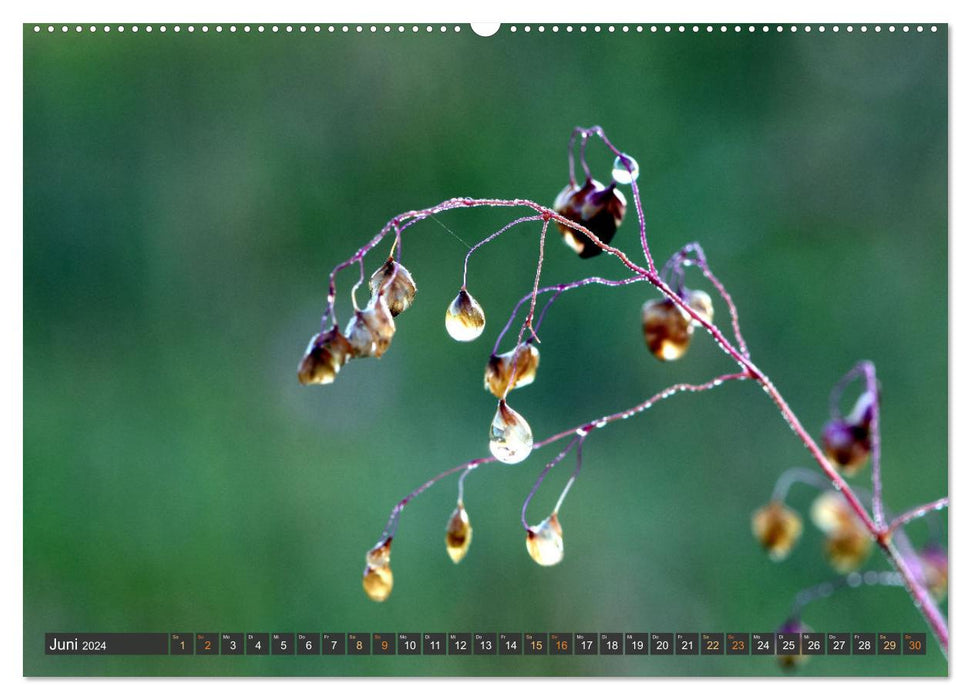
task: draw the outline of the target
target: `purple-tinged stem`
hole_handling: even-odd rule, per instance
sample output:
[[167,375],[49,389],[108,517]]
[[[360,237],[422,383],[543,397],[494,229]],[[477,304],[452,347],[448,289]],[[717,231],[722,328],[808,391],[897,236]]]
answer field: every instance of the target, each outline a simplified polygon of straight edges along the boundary
[[923,505],[915,507],[900,515],[893,519],[886,527],[886,534],[891,535],[899,528],[905,525],[915,519],[920,518],[933,511],[939,511],[949,506],[949,498],[945,497]]
[[872,415],[870,419],[871,449],[871,469],[873,496],[872,507],[875,524],[879,527],[883,527],[885,523],[882,493],[881,460],[880,400],[875,368],[872,362],[864,361],[858,364],[865,378],[866,388],[872,398]]
[[529,531],[530,527],[527,520],[526,514],[529,504],[543,482],[546,476],[557,464],[563,460],[570,451],[582,439],[578,434],[568,444],[565,448],[544,466],[524,501],[521,510],[521,521],[523,528]]
[[801,467],[794,467],[783,472],[777,480],[774,488],[771,500],[774,501],[784,502],[792,485],[796,483],[802,483],[813,487],[821,491],[828,490],[832,485],[827,481],[816,471]]
[[[607,286],[621,286],[637,282],[645,282],[644,277],[636,276],[620,280],[612,280],[599,277],[591,277],[571,282],[541,288],[537,290],[538,295],[550,292],[555,292],[554,299],[563,292],[591,284],[599,284]],[[532,292],[523,296],[517,303],[507,322],[497,338],[492,353],[494,355],[498,354],[499,347],[505,335],[511,327],[522,305],[533,297]],[[536,327],[540,325],[547,309],[551,305],[552,299],[540,314]]]
[[[646,235],[646,220],[642,204],[636,179],[632,179],[630,186],[637,214],[641,244],[648,266],[650,273],[656,273],[655,265],[648,246]],[[625,154],[613,145],[607,137],[601,126],[592,126],[587,132],[597,135],[611,152],[616,156],[625,156]],[[628,172],[631,172],[630,166],[625,162]]]

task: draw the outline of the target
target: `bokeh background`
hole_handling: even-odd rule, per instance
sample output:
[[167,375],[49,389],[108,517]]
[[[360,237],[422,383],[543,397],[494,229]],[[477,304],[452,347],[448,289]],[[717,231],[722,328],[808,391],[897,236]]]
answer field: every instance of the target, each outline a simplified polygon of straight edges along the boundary
[[[420,289],[384,359],[350,363],[331,387],[301,387],[295,367],[323,312],[327,274],[397,213],[459,195],[520,197],[549,203],[567,180],[566,143],[573,126],[598,124],[639,162],[650,244],[660,263],[687,241],[698,240],[737,302],[752,355],[814,433],[826,419],[829,387],[860,358],[875,361],[882,382],[886,502],[895,512],[947,494],[947,32],[762,33],[510,32],[482,39],[469,30],[258,33],[179,32],[24,33],[24,673],[31,675],[771,675],[782,673],[772,659],[754,657],[316,658],[44,657],[44,631],[276,632],[283,631],[774,631],[799,590],[832,577],[811,523],[789,561],[772,564],[751,538],[749,520],[784,469],[812,462],[757,386],[744,383],[671,399],[586,441],[584,469],[561,512],[567,556],[557,568],[541,569],[525,553],[518,509],[550,449],[517,466],[486,467],[468,478],[465,500],[476,532],[470,553],[458,567],[445,556],[442,533],[456,496],[454,479],[430,490],[406,510],[394,548],[395,592],[383,605],[369,602],[359,585],[364,552],[378,538],[393,502],[447,467],[487,453],[486,431],[496,403],[481,387],[484,362],[513,302],[532,286],[538,227],[518,227],[473,257],[469,285],[490,319],[480,342],[457,345],[443,332],[442,315],[460,283],[463,252],[511,218],[511,211],[453,211],[408,230],[402,251]],[[562,296],[545,320],[539,379],[512,397],[539,437],[633,404],[675,381],[700,381],[733,367],[703,335],[681,362],[663,365],[646,353],[638,313],[650,290],[638,287],[589,288]],[[859,589],[811,605],[803,621],[818,631],[928,631],[903,589]],[[925,658],[814,658],[800,674],[944,675],[948,664],[932,643]],[[552,239],[543,282],[625,274],[612,258],[582,260]],[[547,515],[571,469],[565,464],[553,472],[529,510],[532,523]],[[637,254],[637,231],[631,211],[614,243]],[[596,144],[588,152],[595,175],[607,180],[612,158]],[[814,493],[796,486],[789,503],[805,513]],[[342,320],[355,272],[339,277]],[[908,529],[918,545],[934,530],[919,521]]]

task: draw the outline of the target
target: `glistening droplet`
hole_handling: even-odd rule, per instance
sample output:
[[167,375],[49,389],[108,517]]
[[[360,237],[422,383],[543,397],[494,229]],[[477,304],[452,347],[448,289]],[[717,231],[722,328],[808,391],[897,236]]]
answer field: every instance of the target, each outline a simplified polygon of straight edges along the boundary
[[[613,179],[618,183],[627,185],[636,180],[639,174],[639,166],[636,160],[627,154],[624,154],[615,158],[613,165],[612,174]],[[624,167],[626,162],[628,167]]]
[[532,450],[533,442],[532,430],[526,420],[518,413],[507,405],[505,401],[500,401],[490,428],[490,439],[489,443],[490,451],[497,460],[509,464],[519,463],[527,458]]
[[448,307],[445,317],[445,323],[447,331],[452,338],[458,341],[465,342],[474,340],[482,334],[485,324],[485,316],[481,305],[463,287]]
[[526,545],[528,553],[535,562],[543,566],[552,566],[559,563],[563,559],[564,551],[562,529],[555,512],[538,525],[527,530]]

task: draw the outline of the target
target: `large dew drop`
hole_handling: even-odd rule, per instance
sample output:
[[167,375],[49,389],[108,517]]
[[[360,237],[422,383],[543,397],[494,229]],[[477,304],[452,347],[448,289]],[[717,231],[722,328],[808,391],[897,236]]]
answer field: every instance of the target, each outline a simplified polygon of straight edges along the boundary
[[555,512],[537,526],[530,528],[527,533],[526,542],[527,550],[533,560],[542,566],[552,566],[559,563],[563,559],[564,551],[562,529]]
[[465,342],[477,339],[483,332],[485,325],[485,315],[481,306],[463,287],[446,310],[445,323],[447,331],[452,338],[458,341]]
[[[636,180],[639,174],[639,166],[636,160],[628,155],[624,154],[615,158],[612,171],[612,177],[617,183],[626,185]],[[625,162],[630,167],[630,172],[625,166]]]
[[494,418],[490,428],[490,451],[497,460],[509,464],[519,463],[528,457],[533,447],[533,437],[531,429],[526,420],[518,413],[507,405],[505,401],[500,401]]

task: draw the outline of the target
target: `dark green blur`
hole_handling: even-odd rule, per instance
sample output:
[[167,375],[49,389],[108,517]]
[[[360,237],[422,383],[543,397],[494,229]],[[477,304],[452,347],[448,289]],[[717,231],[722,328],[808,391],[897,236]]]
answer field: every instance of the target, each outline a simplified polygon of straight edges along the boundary
[[[363,555],[379,536],[391,505],[426,478],[487,451],[486,432],[496,401],[482,390],[482,369],[511,305],[533,285],[538,225],[518,227],[472,257],[468,287],[487,311],[487,333],[475,344],[456,344],[445,335],[442,315],[459,286],[464,250],[514,217],[510,210],[451,212],[407,230],[402,254],[420,289],[384,359],[349,363],[332,387],[300,387],[295,367],[324,310],[327,274],[398,213],[456,196],[524,197],[548,204],[567,181],[567,140],[573,126],[601,124],[616,144],[639,160],[649,243],[659,264],[687,241],[698,240],[737,303],[751,352],[814,435],[824,423],[830,386],[859,359],[874,360],[881,379],[885,498],[893,512],[947,495],[947,31],[932,33],[537,33],[402,33],[187,33],[24,33],[24,673],[39,675],[777,675],[775,660],[755,657],[325,658],[44,657],[44,632],[774,631],[783,622],[796,592],[833,576],[821,555],[822,537],[808,520],[798,549],[781,565],[769,561],[750,536],[750,513],[766,502],[781,471],[812,460],[757,386],[749,383],[674,398],[586,440],[583,470],[560,513],[567,555],[559,566],[542,570],[526,554],[519,507],[552,448],[517,466],[489,466],[467,479],[465,501],[476,534],[467,558],[456,567],[444,553],[444,527],[456,499],[454,478],[427,492],[406,510],[392,553],[396,587],[387,603],[371,603],[360,588]],[[650,290],[639,285],[620,289],[588,288],[563,295],[545,319],[538,381],[510,396],[539,438],[634,403],[670,384],[732,371],[730,360],[700,333],[685,359],[665,366],[646,353],[638,313]],[[814,658],[798,672],[807,675],[942,675],[948,665],[903,589],[845,590],[808,608],[803,621],[817,631],[928,632],[926,657]],[[579,259],[552,235],[542,278],[548,283],[626,272],[613,258]],[[552,472],[528,512],[531,523],[546,517],[572,468],[571,458]],[[640,257],[632,208],[613,243]],[[588,152],[596,177],[608,180],[611,158],[595,143]],[[342,323],[348,315],[352,269],[338,279]],[[789,504],[806,514],[814,493],[796,486]],[[907,529],[919,546],[935,527],[917,521]],[[370,274],[388,251],[383,243],[366,265]],[[716,321],[729,331],[725,306],[717,303]],[[869,468],[852,482],[868,489]],[[946,510],[935,526],[946,537]],[[887,567],[875,553],[868,568]]]

